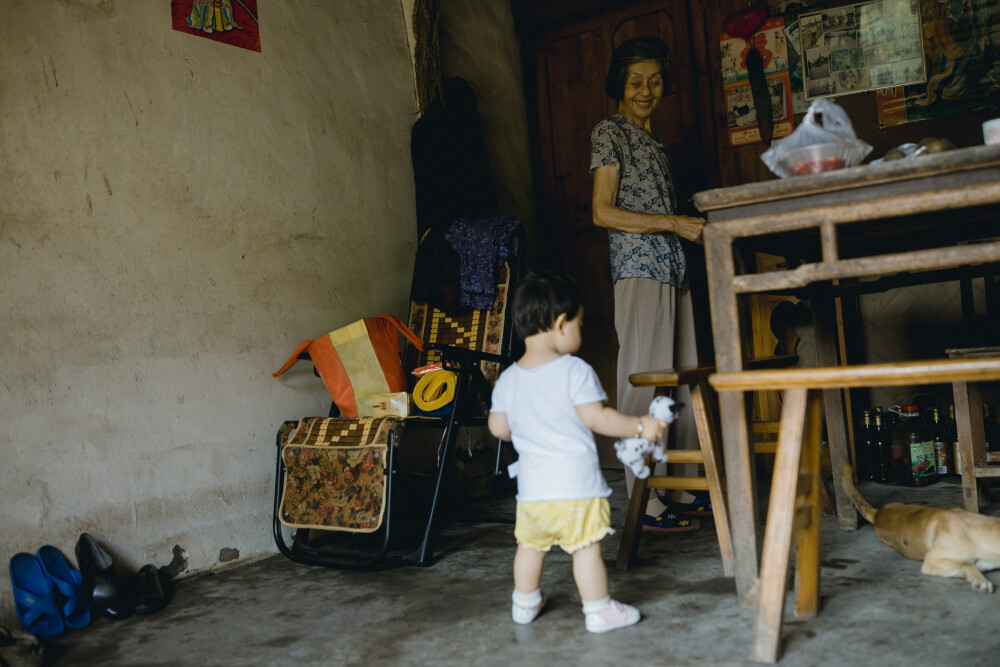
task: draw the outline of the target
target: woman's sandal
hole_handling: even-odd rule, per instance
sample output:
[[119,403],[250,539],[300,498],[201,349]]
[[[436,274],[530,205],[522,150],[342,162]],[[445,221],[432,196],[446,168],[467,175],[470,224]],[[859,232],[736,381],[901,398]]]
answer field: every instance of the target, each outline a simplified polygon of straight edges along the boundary
[[710,498],[696,496],[694,501],[690,503],[679,503],[660,497],[660,501],[667,507],[667,512],[682,516],[693,517],[713,517],[713,507]]
[[34,555],[26,553],[17,553],[10,561],[9,568],[17,615],[22,628],[29,633],[41,637],[54,637],[61,634],[66,629],[56,602],[56,587],[45,575],[39,562]]
[[659,532],[664,533],[687,533],[696,531],[701,527],[701,523],[698,519],[685,517],[677,515],[669,511],[665,511],[656,517],[649,515],[644,516],[643,531]]
[[71,568],[60,551],[53,546],[45,545],[38,550],[37,558],[45,575],[54,585],[59,594],[65,599],[61,606],[62,615],[66,626],[72,629],[79,629],[87,626],[91,620],[90,608],[83,595],[83,578],[81,573]]

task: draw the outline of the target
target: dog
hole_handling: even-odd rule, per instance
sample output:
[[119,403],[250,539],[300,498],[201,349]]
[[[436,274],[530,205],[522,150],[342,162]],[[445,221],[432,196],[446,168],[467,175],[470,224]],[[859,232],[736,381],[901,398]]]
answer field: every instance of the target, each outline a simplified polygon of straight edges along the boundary
[[[645,479],[649,477],[651,471],[645,461],[645,455],[651,452],[654,460],[661,463],[668,461],[664,443],[660,442],[655,443],[640,437],[624,438],[614,443],[617,457],[623,464],[631,469],[636,478]],[[651,402],[649,414],[654,417],[669,424],[673,422],[683,405],[666,396],[657,396]]]
[[947,577],[965,577],[976,591],[990,593],[994,592],[994,585],[981,573],[1000,568],[1000,518],[990,517],[960,509],[944,509],[900,503],[889,503],[877,510],[864,500],[852,482],[853,469],[845,462],[843,470],[843,480],[846,493],[854,506],[874,527],[877,538],[907,558],[923,561],[921,572],[927,575]]

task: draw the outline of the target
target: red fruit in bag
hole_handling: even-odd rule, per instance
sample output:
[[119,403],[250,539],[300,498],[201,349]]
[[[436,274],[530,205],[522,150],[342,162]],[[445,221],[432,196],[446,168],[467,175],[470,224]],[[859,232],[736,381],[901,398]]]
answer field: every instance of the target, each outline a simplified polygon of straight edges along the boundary
[[846,164],[845,158],[836,157],[829,157],[817,160],[813,160],[797,163],[790,168],[790,174],[795,176],[811,174],[843,168]]

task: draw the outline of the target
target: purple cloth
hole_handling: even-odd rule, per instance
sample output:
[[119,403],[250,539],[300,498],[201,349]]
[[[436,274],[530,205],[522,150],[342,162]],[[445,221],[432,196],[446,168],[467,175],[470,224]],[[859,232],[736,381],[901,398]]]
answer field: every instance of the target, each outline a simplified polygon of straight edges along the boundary
[[462,218],[454,222],[445,234],[446,241],[457,251],[460,261],[460,301],[463,306],[485,310],[493,307],[496,296],[497,276],[508,256],[510,241],[522,222],[514,217],[500,216],[478,219]]

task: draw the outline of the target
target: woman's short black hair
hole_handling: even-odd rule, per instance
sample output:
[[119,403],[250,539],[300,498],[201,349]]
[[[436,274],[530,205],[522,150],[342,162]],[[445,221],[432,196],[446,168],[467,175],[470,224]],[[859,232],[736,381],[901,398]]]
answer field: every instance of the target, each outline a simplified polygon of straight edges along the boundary
[[624,42],[614,50],[605,85],[605,93],[612,99],[619,100],[623,98],[628,69],[630,65],[649,60],[654,60],[660,63],[664,89],[663,95],[671,94],[671,81],[669,73],[669,56],[666,45],[663,41],[656,37],[635,37]]
[[520,283],[514,291],[511,303],[515,331],[523,339],[550,329],[559,315],[565,314],[568,320],[576,317],[581,305],[579,290],[572,278],[565,274],[557,272],[545,272]]

